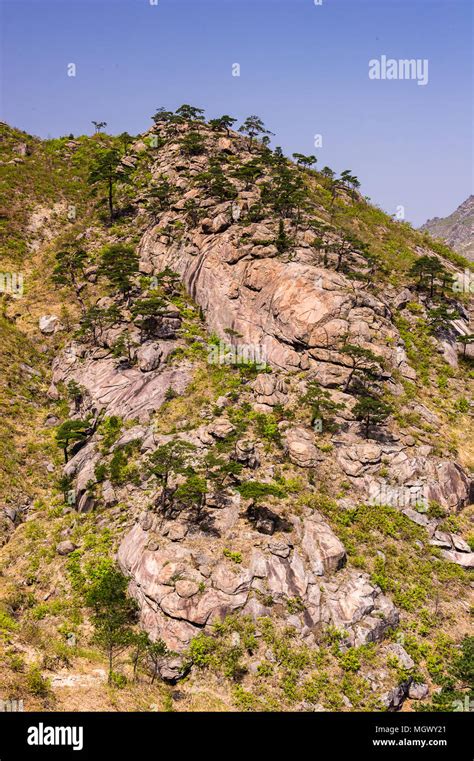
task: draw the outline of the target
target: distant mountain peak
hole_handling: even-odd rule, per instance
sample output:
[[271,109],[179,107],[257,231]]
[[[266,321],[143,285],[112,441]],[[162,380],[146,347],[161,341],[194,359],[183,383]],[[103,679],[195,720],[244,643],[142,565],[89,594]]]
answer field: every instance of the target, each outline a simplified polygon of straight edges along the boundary
[[439,238],[443,240],[455,250],[470,260],[474,260],[474,196],[472,193],[452,214],[444,218],[436,217],[427,221],[420,229],[428,231],[435,238]]

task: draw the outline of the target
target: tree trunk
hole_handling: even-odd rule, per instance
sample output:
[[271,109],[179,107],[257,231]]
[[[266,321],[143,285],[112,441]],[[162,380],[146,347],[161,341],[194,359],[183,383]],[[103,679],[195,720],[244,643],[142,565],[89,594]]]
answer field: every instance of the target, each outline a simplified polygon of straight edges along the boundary
[[110,685],[112,682],[113,661],[113,648],[109,646],[109,665],[108,684]]
[[110,222],[114,221],[113,220],[113,185],[112,180],[113,179],[109,178],[109,182],[108,199],[109,208]]

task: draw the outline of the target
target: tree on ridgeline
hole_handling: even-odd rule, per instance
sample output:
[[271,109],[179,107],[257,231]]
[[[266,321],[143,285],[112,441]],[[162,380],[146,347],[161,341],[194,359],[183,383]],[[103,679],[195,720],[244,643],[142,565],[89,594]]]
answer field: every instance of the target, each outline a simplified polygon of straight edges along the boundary
[[216,119],[212,119],[208,122],[213,131],[225,131],[228,138],[230,134],[230,130],[237,120],[229,115],[224,115]]
[[204,109],[197,108],[192,106],[188,104],[184,104],[175,111],[177,116],[186,121],[204,121]]
[[107,125],[108,124],[104,121],[93,121],[91,122],[94,126],[96,134],[101,132]]
[[248,143],[250,153],[253,147],[254,141],[257,136],[270,135],[275,134],[266,128],[262,120],[257,115],[250,115],[243,123],[239,129],[239,131],[249,136],[249,141]]
[[293,153],[292,155],[296,162],[298,166],[302,166],[304,168],[308,169],[312,166],[317,163],[317,158],[313,155],[306,155],[299,153]]

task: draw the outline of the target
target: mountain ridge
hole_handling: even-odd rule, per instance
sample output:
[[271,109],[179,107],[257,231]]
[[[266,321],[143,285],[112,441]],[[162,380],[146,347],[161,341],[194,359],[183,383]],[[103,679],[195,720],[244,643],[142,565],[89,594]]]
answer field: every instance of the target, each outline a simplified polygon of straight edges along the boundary
[[[457,307],[457,320],[469,334],[469,294],[451,293],[446,284],[466,263],[456,254],[366,203],[352,183],[296,165],[255,138],[218,126],[157,112],[156,126],[142,136],[66,138],[42,144],[8,132],[4,146],[7,165],[19,142],[27,147],[21,159],[33,174],[55,165],[68,181],[45,187],[44,198],[32,204],[24,227],[13,230],[21,244],[16,266],[25,268],[25,296],[5,299],[4,330],[18,330],[42,356],[40,378],[17,365],[39,422],[36,446],[26,443],[26,466],[32,470],[26,503],[22,484],[5,495],[5,542],[0,559],[6,583],[1,603],[10,625],[3,661],[8,683],[21,681],[9,664],[15,652],[57,685],[92,673],[86,655],[65,646],[62,636],[73,633],[84,650],[92,620],[86,597],[98,574],[120,567],[138,604],[141,626],[162,648],[153,673],[163,680],[155,687],[145,685],[146,666],[137,682],[125,663],[117,663],[118,702],[128,707],[150,699],[166,705],[167,685],[179,681],[184,697],[175,709],[288,710],[395,710],[437,693],[436,679],[447,678],[467,630],[467,605],[472,454],[468,447],[471,345],[463,346],[445,311]],[[111,211],[104,182],[90,183],[97,195],[87,193],[87,182],[111,149],[117,150]],[[29,699],[71,706],[67,688],[59,686]],[[430,280],[412,268],[425,256],[443,264]],[[57,445],[69,423],[77,424],[78,438],[65,443],[66,464]],[[110,708],[100,678],[92,679],[98,704]],[[82,276],[78,280],[62,265],[72,251]],[[19,427],[28,428],[17,392],[11,387]],[[36,598],[28,603],[20,580],[29,578]],[[446,634],[455,618],[458,631],[454,641]],[[257,347],[254,361],[241,347]],[[343,693],[330,688],[340,678]]]
[[472,193],[465,201],[458,206],[456,210],[444,218],[436,217],[428,220],[419,228],[430,233],[433,237],[441,239],[461,254],[470,260],[474,260],[474,196]]

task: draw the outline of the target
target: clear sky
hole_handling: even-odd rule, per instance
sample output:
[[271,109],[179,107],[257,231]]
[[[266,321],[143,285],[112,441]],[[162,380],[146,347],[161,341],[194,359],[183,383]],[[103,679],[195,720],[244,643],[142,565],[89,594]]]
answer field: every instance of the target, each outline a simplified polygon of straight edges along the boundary
[[[327,164],[337,171],[349,168],[360,178],[363,192],[389,213],[404,205],[407,219],[417,226],[429,217],[450,214],[472,191],[472,0],[323,0],[320,6],[313,0],[155,0],[113,0],[2,0],[1,118],[14,126],[43,137],[91,132],[91,119],[107,121],[107,131],[137,133],[151,126],[150,117],[161,104],[172,110],[185,102],[205,108],[207,117],[228,113],[241,119],[256,112],[276,135],[272,144],[282,146],[287,156],[295,151],[317,154],[319,168]],[[382,57],[428,59],[429,84],[420,87],[415,80],[369,80],[369,60]],[[314,134],[322,134],[323,148],[314,148]],[[231,76],[233,63],[240,63],[240,77]],[[68,76],[67,65],[76,64],[76,77]]]

